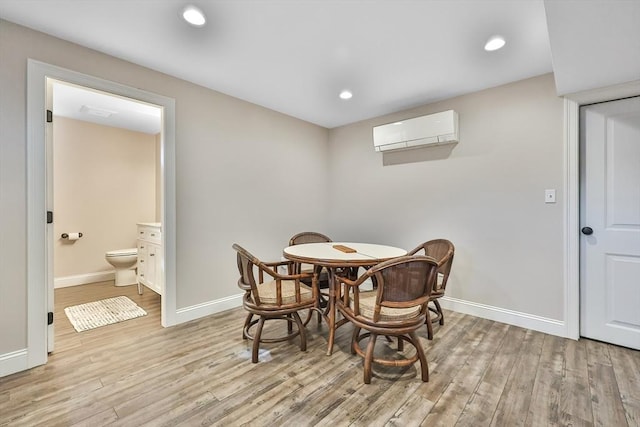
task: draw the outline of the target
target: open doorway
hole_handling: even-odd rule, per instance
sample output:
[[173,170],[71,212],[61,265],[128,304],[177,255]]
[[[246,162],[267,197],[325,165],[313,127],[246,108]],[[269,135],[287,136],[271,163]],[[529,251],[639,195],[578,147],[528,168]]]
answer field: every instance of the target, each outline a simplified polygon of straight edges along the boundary
[[[161,296],[160,276],[152,290],[144,292],[145,286],[136,286],[145,275],[145,265],[146,243],[138,244],[138,230],[149,224],[157,226],[158,246],[161,246],[162,193],[160,184],[162,180],[162,108],[148,103],[48,78],[47,93],[52,99],[51,128],[47,138],[48,200],[52,202],[55,217],[51,242],[50,272],[53,276],[53,290],[49,292],[53,305],[54,321],[48,337],[48,352],[54,351],[54,340],[64,347],[81,345],[76,328],[91,329],[110,321],[122,320],[135,313],[139,316],[134,323],[160,328]],[[160,252],[154,258],[159,268],[161,263]],[[71,307],[68,316],[65,312],[66,307]],[[141,310],[130,310],[137,305]],[[102,304],[114,304],[108,308]]]
[[48,242],[53,242],[53,221],[55,217],[51,203],[47,198],[49,192],[47,188],[51,183],[47,167],[47,136],[52,128],[47,122],[47,110],[52,110],[51,96],[47,96],[47,79],[53,79],[156,105],[162,108],[161,168],[162,216],[161,221],[163,229],[162,244],[163,266],[162,270],[163,284],[161,306],[161,322],[164,327],[176,324],[176,277],[175,232],[176,228],[175,169],[175,100],[167,97],[55,66],[29,59],[27,70],[27,268],[27,311],[28,315],[27,340],[27,369],[46,363],[50,328],[47,321],[53,314],[53,299],[49,294],[53,280],[51,256],[52,250]]

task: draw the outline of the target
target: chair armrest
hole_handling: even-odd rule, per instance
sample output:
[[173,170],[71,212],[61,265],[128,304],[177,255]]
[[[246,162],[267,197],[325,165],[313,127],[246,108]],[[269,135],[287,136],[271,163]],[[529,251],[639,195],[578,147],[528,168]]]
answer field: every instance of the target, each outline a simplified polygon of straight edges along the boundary
[[[338,291],[337,300],[341,302],[342,305],[349,306],[351,298],[355,301],[356,307],[355,313],[359,316],[359,299],[360,287],[365,281],[371,277],[369,273],[364,273],[355,280],[342,276],[336,275],[335,279],[338,283]],[[346,288],[342,286],[346,284]],[[339,303],[338,307],[340,307]]]
[[282,274],[278,273],[277,268],[281,266],[287,266],[287,270],[288,274],[291,274],[293,267],[293,262],[288,260],[265,262],[256,260],[259,262],[256,265],[258,268],[259,283],[264,283],[264,275],[265,273],[273,278],[278,278],[283,279]]
[[[275,262],[260,262],[259,267],[260,282],[263,283],[263,272],[275,279],[286,280],[298,280],[306,278],[313,278],[314,273],[307,273],[291,274],[294,262],[287,260]],[[288,268],[288,274],[280,274],[277,270],[277,266],[285,266],[285,264]]]
[[289,266],[294,264],[294,262],[289,260],[280,260],[282,261],[264,262],[263,263],[264,265],[269,267],[276,268],[280,266],[284,266],[285,265]]
[[[424,250],[424,247],[421,245],[407,253],[407,256],[413,256],[417,254],[419,252]],[[434,259],[437,263],[439,268],[440,267],[448,260],[448,257],[446,257],[440,260],[435,260],[435,257]],[[425,250],[425,255],[423,256],[428,256]]]
[[309,272],[307,273],[292,274],[282,275],[278,274],[277,277],[278,278],[285,280],[291,280],[308,278],[312,278],[314,277],[314,273]]
[[365,273],[366,274],[363,274],[355,280],[350,279],[346,277],[338,275],[335,275],[335,279],[340,282],[345,284],[351,287],[355,287],[359,286],[365,282],[369,276]]
[[412,256],[416,254],[420,251],[424,249],[422,245],[419,246],[412,250],[407,253],[408,256]]

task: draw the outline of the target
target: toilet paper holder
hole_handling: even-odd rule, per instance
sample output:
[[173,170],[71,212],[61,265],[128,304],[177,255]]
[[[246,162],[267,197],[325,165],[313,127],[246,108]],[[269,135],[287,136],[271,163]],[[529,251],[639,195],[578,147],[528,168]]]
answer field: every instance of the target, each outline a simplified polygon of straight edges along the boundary
[[[67,233],[63,233],[61,236],[62,239],[67,239],[69,238],[69,234]],[[83,233],[81,232],[79,232],[78,235],[79,238],[83,236]]]

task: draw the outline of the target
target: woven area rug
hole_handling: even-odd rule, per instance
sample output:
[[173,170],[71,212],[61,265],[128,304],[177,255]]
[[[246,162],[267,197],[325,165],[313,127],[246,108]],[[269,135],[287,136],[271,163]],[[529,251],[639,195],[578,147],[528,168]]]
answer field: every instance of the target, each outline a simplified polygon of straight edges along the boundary
[[123,321],[147,315],[146,311],[141,308],[125,295],[106,299],[65,308],[64,311],[76,331],[80,332]]

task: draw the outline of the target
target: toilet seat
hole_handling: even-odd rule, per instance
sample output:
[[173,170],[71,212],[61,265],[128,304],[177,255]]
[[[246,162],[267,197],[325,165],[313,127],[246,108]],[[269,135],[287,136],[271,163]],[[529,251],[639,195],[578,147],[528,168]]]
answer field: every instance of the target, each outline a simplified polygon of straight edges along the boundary
[[128,249],[124,249],[114,250],[106,252],[106,257],[113,257],[126,256],[137,255],[137,248],[130,248]]

